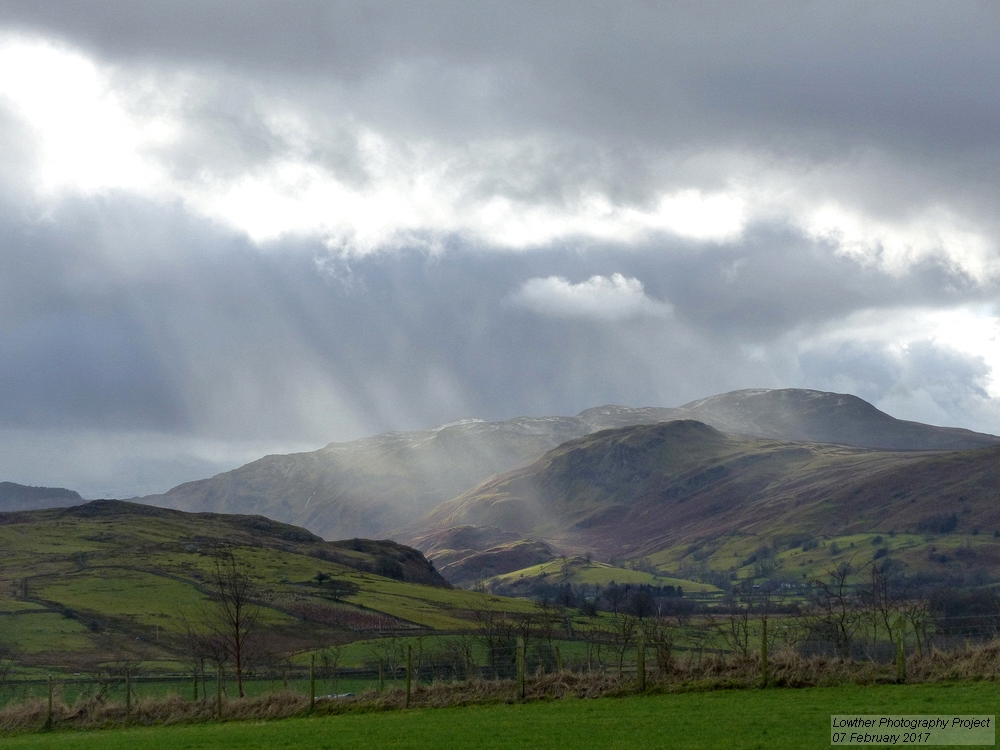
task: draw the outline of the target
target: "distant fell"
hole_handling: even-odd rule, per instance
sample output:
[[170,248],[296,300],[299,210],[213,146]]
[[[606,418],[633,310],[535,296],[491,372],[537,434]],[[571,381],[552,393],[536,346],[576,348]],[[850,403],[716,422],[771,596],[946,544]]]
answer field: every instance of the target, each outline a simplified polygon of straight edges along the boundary
[[692,419],[726,433],[788,441],[803,441],[895,450],[956,450],[1000,444],[1000,437],[897,420],[854,396],[798,389],[738,391],[692,402],[680,408],[602,406],[586,410],[574,417],[522,417],[501,422],[466,419],[426,431],[388,433],[346,443],[334,443],[314,452],[269,456],[215,477],[184,483],[163,494],[139,498],[141,502],[189,511],[258,514],[307,528],[325,538],[382,537],[411,524],[439,504],[464,493],[490,477],[529,463],[558,445],[606,429]]
[[31,510],[54,507],[65,507],[85,502],[78,492],[67,489],[59,488],[28,486],[5,481],[0,483],[0,512]]
[[679,411],[725,432],[784,440],[817,443],[832,443],[862,447],[898,450],[962,450],[1000,444],[1000,437],[958,428],[942,427],[896,419],[856,396],[801,389],[766,390],[751,389],[731,392],[695,401],[680,407]]
[[494,535],[507,531],[566,550],[590,550],[600,559],[641,557],[674,547],[730,536],[768,538],[813,538],[867,532],[935,533],[940,530],[968,533],[1000,529],[1000,446],[953,452],[885,451],[839,445],[782,441],[724,433],[692,419],[602,431],[560,445],[531,464],[494,477],[436,509],[400,535],[420,548],[452,527],[495,527]]

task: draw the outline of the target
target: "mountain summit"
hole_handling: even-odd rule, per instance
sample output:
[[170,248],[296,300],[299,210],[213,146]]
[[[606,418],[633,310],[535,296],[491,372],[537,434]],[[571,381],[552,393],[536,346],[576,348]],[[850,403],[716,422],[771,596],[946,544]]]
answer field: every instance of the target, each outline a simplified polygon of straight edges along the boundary
[[1000,437],[894,419],[858,397],[798,389],[737,391],[696,401],[677,408],[603,406],[589,409],[573,417],[523,417],[501,422],[465,419],[425,431],[387,433],[347,443],[334,443],[314,452],[270,456],[211,478],[185,483],[163,494],[139,498],[142,502],[189,511],[257,514],[308,528],[325,538],[382,537],[417,520],[443,502],[462,494],[492,476],[531,462],[560,444],[606,429],[692,419],[725,433],[779,440],[834,444],[892,450],[957,450],[1000,444]]

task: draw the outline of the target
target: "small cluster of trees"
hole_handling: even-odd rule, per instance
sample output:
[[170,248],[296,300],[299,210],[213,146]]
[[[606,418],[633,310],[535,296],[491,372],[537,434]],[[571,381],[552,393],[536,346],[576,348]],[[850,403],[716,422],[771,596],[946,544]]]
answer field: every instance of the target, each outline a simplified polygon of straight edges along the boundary
[[578,609],[585,614],[594,615],[599,611],[616,613],[623,611],[643,617],[659,612],[672,613],[680,609],[690,609],[694,605],[684,600],[683,587],[670,585],[659,586],[647,584],[621,584],[611,581],[608,586],[564,583],[550,583],[540,580],[533,584],[528,596],[543,605],[552,605],[557,607]]

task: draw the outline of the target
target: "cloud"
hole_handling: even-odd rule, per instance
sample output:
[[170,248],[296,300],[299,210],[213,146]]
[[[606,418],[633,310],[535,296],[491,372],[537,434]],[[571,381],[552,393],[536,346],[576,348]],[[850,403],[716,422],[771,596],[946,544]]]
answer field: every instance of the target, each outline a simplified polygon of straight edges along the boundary
[[1000,150],[997,145],[1000,6],[913,2],[732,6],[585,2],[372,4],[343,0],[172,1],[0,2],[0,351],[0,452],[21,481],[46,484],[46,468],[28,476],[33,451],[42,468],[68,444],[80,446],[53,477],[111,491],[118,476],[148,486],[245,455],[434,424],[465,416],[572,413],[603,402],[673,405],[734,388],[801,386],[854,391],[896,414],[999,432]]
[[529,279],[507,298],[511,303],[542,315],[560,318],[579,318],[603,321],[618,321],[641,317],[670,318],[674,311],[670,304],[652,299],[645,294],[642,283],[637,278],[628,278],[619,273],[614,273],[609,277],[597,275],[577,284],[570,283],[567,279],[556,276]]
[[172,123],[163,118],[143,118],[125,104],[104,71],[79,51],[41,39],[9,36],[0,39],[0,102],[4,98],[36,136],[37,162],[32,184],[42,195],[67,190],[85,194],[111,189],[127,189],[144,193],[162,178],[157,167],[142,152],[168,142],[172,136]]

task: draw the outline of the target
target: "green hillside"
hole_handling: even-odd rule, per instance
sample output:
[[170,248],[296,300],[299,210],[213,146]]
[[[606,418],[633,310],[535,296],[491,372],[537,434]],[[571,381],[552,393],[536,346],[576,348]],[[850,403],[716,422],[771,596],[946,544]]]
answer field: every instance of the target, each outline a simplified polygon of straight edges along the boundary
[[[211,574],[218,548],[231,549],[251,570],[261,608],[259,638],[275,656],[345,642],[387,631],[420,632],[471,628],[471,611],[486,606],[484,595],[450,588],[419,552],[395,543],[360,540],[325,542],[307,531],[258,517],[191,514],[115,501],[97,501],[72,508],[0,514],[0,647],[17,654],[24,665],[94,671],[103,662],[127,660],[169,666],[184,658],[186,628],[210,608]],[[519,601],[492,602],[491,606],[523,611],[532,605]]]
[[[996,581],[1000,574],[1000,480],[1000,447],[948,452],[882,451],[825,444],[792,443],[724,434],[700,422],[684,421],[603,431],[561,445],[530,465],[498,476],[436,509],[405,537],[417,546],[452,526],[492,527],[576,553],[589,550],[598,560],[647,558],[664,572],[683,577],[712,571],[743,575],[754,571],[755,551],[764,546],[773,561],[796,576],[847,557],[852,544],[858,560],[865,558],[858,548],[859,540],[902,535],[899,542],[863,545],[869,560],[880,548],[916,569],[962,573],[974,568]],[[824,551],[803,556],[793,551],[813,543]]]
[[606,586],[612,583],[621,584],[681,587],[685,593],[716,593],[720,590],[714,586],[700,582],[619,567],[608,564],[577,557],[568,557],[554,560],[501,575],[486,581],[487,586],[503,586],[522,585],[526,587],[537,581],[543,581],[553,584],[563,584],[599,586]]

